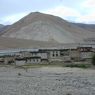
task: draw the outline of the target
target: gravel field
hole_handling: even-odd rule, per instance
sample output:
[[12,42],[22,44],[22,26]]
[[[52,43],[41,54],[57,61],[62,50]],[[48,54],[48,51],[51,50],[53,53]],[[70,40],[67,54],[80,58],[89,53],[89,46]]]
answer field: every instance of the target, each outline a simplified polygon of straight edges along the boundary
[[[29,71],[23,70],[25,69],[20,69],[12,67],[0,67],[0,95],[95,95],[95,70],[87,69],[71,68],[53,67],[49,67],[33,68],[27,70]],[[21,75],[18,75],[18,73],[21,73]]]

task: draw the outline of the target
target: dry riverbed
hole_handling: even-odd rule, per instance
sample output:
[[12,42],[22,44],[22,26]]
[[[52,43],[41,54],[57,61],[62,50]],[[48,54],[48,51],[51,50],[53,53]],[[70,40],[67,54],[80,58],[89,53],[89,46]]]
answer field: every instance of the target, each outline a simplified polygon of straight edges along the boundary
[[0,95],[95,95],[95,70],[87,69],[72,68],[58,67],[47,67],[33,68],[29,68],[28,70],[16,68],[14,67],[0,67]]

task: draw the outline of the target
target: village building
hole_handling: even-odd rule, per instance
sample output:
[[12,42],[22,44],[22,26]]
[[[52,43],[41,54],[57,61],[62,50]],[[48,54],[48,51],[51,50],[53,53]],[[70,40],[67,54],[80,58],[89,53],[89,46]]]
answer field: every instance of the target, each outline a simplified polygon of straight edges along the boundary
[[58,49],[46,49],[45,52],[47,52],[47,57],[49,62],[53,61],[57,61],[60,60],[60,50]]
[[60,58],[63,60],[61,61],[68,62],[66,61],[70,62],[71,61],[70,54],[70,49],[61,49],[60,52]]
[[27,64],[38,64],[39,62],[39,64],[43,62],[43,61],[46,62],[48,61],[47,54],[46,52],[40,51],[29,51],[31,52],[27,51],[23,51],[18,54],[19,56],[20,57],[16,59],[16,65],[19,64],[18,61],[22,62],[20,63],[24,65]]
[[69,52],[70,50],[70,55],[71,61],[79,61],[80,59],[80,52],[77,48],[75,49],[70,49]]
[[1,51],[0,54],[0,64],[14,64],[18,65],[33,64],[48,64],[48,63],[57,61],[62,62],[71,62],[82,61],[82,60],[86,61],[91,60],[91,59],[93,55],[94,53],[95,55],[95,48],[94,48],[90,45],[86,46],[88,45],[81,45],[79,46],[70,47],[68,46],[67,48],[67,46],[64,48],[52,48],[48,49],[50,48],[46,49],[47,48],[39,49],[21,49],[23,50],[19,49],[15,50],[10,51],[12,50],[6,51],[8,50],[4,51]]
[[0,65],[3,64],[4,64],[4,58],[0,58]]
[[92,47],[78,47],[78,48],[80,55],[80,60],[91,60],[91,59],[93,55],[94,54],[93,49]]
[[15,65],[20,65],[33,64],[37,64],[41,62],[41,58],[39,57],[26,57],[22,58],[16,58],[15,63]]
[[30,52],[32,55],[32,56],[37,58],[38,56],[40,58],[39,61],[37,61],[38,59],[37,60],[35,59],[37,62],[42,63],[47,63],[48,61],[48,52],[47,52],[44,50],[39,49],[39,51],[37,52],[32,52],[34,51]]

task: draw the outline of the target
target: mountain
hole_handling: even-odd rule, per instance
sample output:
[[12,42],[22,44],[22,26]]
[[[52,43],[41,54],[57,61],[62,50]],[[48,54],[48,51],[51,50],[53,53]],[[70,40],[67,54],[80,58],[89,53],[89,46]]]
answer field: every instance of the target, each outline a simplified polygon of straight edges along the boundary
[[4,27],[4,25],[0,24],[0,29]]
[[9,28],[10,26],[11,25],[6,25],[0,24],[0,34],[5,30]]
[[95,24],[89,24],[77,23],[72,23],[72,24],[84,29],[92,32],[95,32]]
[[37,12],[32,12],[34,13],[31,13],[17,22],[12,25],[7,29],[4,30],[1,35],[2,37],[6,37],[18,39],[23,39],[37,41],[41,41],[57,43],[80,43],[86,41],[88,40],[86,39],[93,39],[95,38],[95,34],[93,31],[91,34],[91,32],[81,28],[66,21],[59,17],[47,14],[45,14]]
[[0,34],[4,32],[3,31],[9,28],[11,26],[9,25],[5,25],[7,26],[2,26],[0,29]]

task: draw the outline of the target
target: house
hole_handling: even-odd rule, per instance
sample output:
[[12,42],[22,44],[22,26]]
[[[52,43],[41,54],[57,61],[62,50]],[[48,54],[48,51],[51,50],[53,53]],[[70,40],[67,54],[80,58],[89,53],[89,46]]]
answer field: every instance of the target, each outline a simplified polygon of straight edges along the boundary
[[47,58],[49,62],[56,61],[60,61],[60,50],[58,49],[47,49],[43,50],[47,53]]
[[70,49],[61,49],[60,52],[60,58],[61,58],[63,62],[68,62],[66,61],[70,62],[71,61],[70,54]]
[[40,64],[41,62],[41,57],[31,57],[31,59],[26,61],[28,62],[26,63],[35,64]]
[[4,64],[9,64],[7,65],[15,64],[15,57],[13,56],[8,56],[4,57]]
[[[35,49],[20,49],[12,50],[12,53],[11,50],[5,51],[5,50],[0,52],[0,63],[7,64],[25,65],[26,64],[42,64],[40,63],[44,64],[44,63],[46,64],[50,62],[57,61],[64,62],[68,62],[86,60],[88,61],[89,59],[90,61],[93,55],[94,53],[95,55],[95,48],[92,47],[91,45],[87,45],[83,44],[75,45],[73,47],[73,43],[72,45],[67,45],[63,47],[59,48],[51,48]],[[95,44],[94,46],[95,47]]]
[[18,54],[18,56],[23,58],[24,57],[31,57],[33,55],[28,51],[20,51]]
[[[38,61],[39,63],[45,63],[48,62],[48,53],[45,51],[41,49],[39,51],[35,51],[33,52],[34,51],[30,52],[32,56],[32,59],[34,57],[34,59],[33,60],[36,60],[35,62],[32,63],[35,63],[37,60],[40,60]],[[38,57],[39,59],[37,59]],[[36,60],[37,59],[37,60]]]
[[80,60],[89,60],[90,58],[90,61],[93,55],[92,47],[78,47],[78,49],[80,53]]
[[42,58],[43,59],[47,59],[48,55],[47,57],[47,52],[39,50],[40,51],[34,51],[30,52],[32,57],[36,57],[37,56]]
[[0,64],[4,64],[4,58],[0,58]]
[[21,58],[19,57],[15,59],[15,65],[20,65],[18,66],[22,65],[25,65],[26,63],[26,58]]
[[79,61],[80,59],[80,52],[77,48],[75,49],[76,48],[68,50],[70,51],[70,55],[71,61]]
[[41,58],[39,57],[24,57],[22,58],[16,58],[15,60],[15,64],[18,65],[23,65],[32,64],[36,64],[41,63]]

